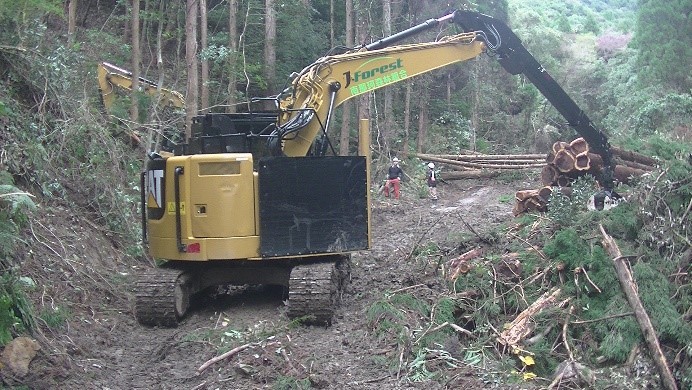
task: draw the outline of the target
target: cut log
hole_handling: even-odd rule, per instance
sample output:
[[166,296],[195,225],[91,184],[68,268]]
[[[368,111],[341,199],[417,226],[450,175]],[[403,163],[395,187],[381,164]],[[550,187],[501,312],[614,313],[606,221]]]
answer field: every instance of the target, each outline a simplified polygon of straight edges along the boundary
[[565,175],[560,175],[557,180],[557,185],[561,187],[570,187],[573,181],[573,179]]
[[513,320],[498,337],[497,341],[504,346],[511,347],[517,346],[523,339],[531,333],[532,329],[531,322],[535,315],[548,308],[555,305],[558,296],[562,290],[556,289],[551,292],[546,292]]
[[646,171],[651,171],[655,168],[654,167],[637,162],[626,160],[620,158],[616,158],[615,161],[617,165],[623,165],[631,168],[638,169]]
[[526,212],[527,211],[525,206],[523,202],[518,200],[517,200],[514,205],[512,212],[515,217],[520,215]]
[[494,164],[517,165],[527,165],[544,164],[544,158],[538,159],[488,159],[480,157],[482,158],[460,159],[457,161],[463,161],[479,163],[484,164]]
[[570,151],[566,149],[562,149],[555,154],[555,158],[553,163],[558,170],[563,173],[570,172],[574,170],[575,166],[575,157]]
[[631,168],[626,166],[620,165],[616,165],[614,169],[614,175],[615,179],[624,184],[630,184],[631,178],[641,176],[648,172],[640,169]]
[[535,197],[533,197],[528,199],[524,202],[528,211],[538,211],[542,212],[547,211],[547,205],[543,203]]
[[656,160],[650,157],[637,153],[625,150],[621,148],[611,146],[611,150],[612,154],[621,158],[625,160],[631,161],[643,164],[649,166],[654,167],[658,164]]
[[573,191],[574,190],[570,187],[566,187],[560,187],[560,193],[561,193],[566,196],[571,198]]
[[603,237],[603,244],[607,252],[613,259],[613,264],[621,287],[634,313],[643,335],[646,341],[650,354],[654,361],[657,367],[665,389],[672,390],[677,390],[677,385],[662,350],[655,331],[649,317],[642,304],[637,293],[637,285],[631,274],[629,267],[622,255],[616,242],[612,237],[608,235],[602,225],[598,225]]
[[541,181],[544,186],[549,186],[556,185],[558,178],[560,175],[557,169],[552,165],[545,165],[541,171]]
[[554,162],[555,154],[555,153],[551,151],[551,152],[548,153],[545,158],[545,162],[548,164],[552,164]]
[[569,149],[571,150],[573,154],[577,155],[586,152],[588,152],[589,148],[589,147],[588,143],[581,137],[576,139],[571,142],[570,143]]
[[587,151],[580,153],[575,156],[575,169],[579,171],[589,171],[591,168],[591,159],[590,159],[588,151]]
[[455,280],[459,275],[467,273],[471,269],[471,265],[469,261],[482,255],[482,248],[475,248],[449,261],[447,265],[447,268],[450,280]]
[[537,195],[538,191],[536,190],[531,189],[527,190],[521,190],[516,192],[515,195],[515,199],[519,200],[520,201],[524,201],[533,197]]
[[552,187],[550,186],[545,186],[538,190],[537,196],[539,197],[539,200],[545,204],[547,204],[552,194]]
[[569,143],[562,141],[556,141],[552,146],[552,151],[555,155],[556,154],[561,150],[563,150],[569,147]]
[[595,172],[599,172],[602,170],[603,166],[603,161],[602,157],[598,154],[589,152],[588,157],[590,162],[591,170]]
[[469,168],[480,169],[515,169],[536,168],[540,168],[544,165],[539,162],[532,164],[506,164],[504,165],[496,163],[480,163],[465,161],[440,158],[432,155],[416,154],[417,157],[425,161],[430,161]]
[[543,160],[545,156],[544,154],[524,154],[512,155],[508,154],[496,155],[485,155],[481,154],[469,155],[465,154],[457,155],[443,154],[437,155],[425,154],[425,156],[429,156],[453,160],[463,160],[467,161],[484,160]]

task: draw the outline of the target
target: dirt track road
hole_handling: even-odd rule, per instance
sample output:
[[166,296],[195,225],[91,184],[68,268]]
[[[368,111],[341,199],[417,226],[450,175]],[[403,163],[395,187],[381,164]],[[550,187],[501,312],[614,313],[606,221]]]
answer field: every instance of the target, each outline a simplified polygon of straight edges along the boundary
[[[16,382],[38,389],[236,389],[285,388],[296,380],[308,378],[313,388],[338,389],[369,389],[446,388],[437,382],[413,383],[406,378],[408,356],[400,355],[395,345],[388,345],[372,331],[366,317],[367,309],[387,292],[407,288],[441,288],[434,265],[410,255],[415,247],[435,243],[448,258],[462,251],[461,243],[476,233],[482,234],[512,220],[510,200],[518,185],[495,182],[463,181],[441,186],[440,200],[434,203],[405,192],[399,202],[379,197],[373,198],[373,249],[353,256],[352,279],[333,325],[329,328],[293,326],[287,320],[281,291],[252,287],[198,300],[196,307],[176,329],[145,328],[137,324],[132,313],[132,276],[137,268],[116,251],[103,250],[107,241],[96,231],[82,221],[62,220],[59,213],[44,216],[45,222],[54,224],[62,241],[79,240],[84,243],[78,252],[70,255],[68,247],[62,261],[49,251],[33,255],[36,266],[53,267],[53,273],[37,269],[34,279],[48,283],[55,272],[66,272],[63,278],[44,292],[43,303],[48,295],[53,296],[55,307],[71,307],[64,332],[54,331],[38,338],[47,345],[32,364],[30,375]],[[228,359],[215,363],[200,374],[197,369],[207,360],[247,341],[260,341]],[[464,384],[470,388],[483,384],[472,372],[460,372]]]

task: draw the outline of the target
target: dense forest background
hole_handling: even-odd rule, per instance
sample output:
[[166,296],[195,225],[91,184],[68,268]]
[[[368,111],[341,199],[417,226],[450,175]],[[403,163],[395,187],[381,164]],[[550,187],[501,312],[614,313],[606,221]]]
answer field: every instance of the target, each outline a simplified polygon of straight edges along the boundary
[[[95,224],[106,228],[114,246],[130,257],[144,257],[138,213],[139,176],[146,151],[183,140],[190,116],[198,112],[242,112],[262,107],[250,99],[278,95],[294,74],[325,54],[359,46],[456,9],[472,9],[505,20],[529,50],[608,137],[612,144],[682,164],[665,169],[667,179],[644,182],[651,188],[666,186],[659,197],[645,197],[654,211],[628,210],[637,215],[621,234],[635,242],[640,230],[648,233],[647,250],[665,262],[690,257],[690,190],[689,156],[692,139],[692,29],[690,0],[549,0],[534,2],[515,0],[444,1],[436,0],[230,0],[144,1],[101,0],[0,0],[0,268],[0,345],[16,334],[37,326],[21,287],[21,235],[33,211],[46,199],[60,199],[88,213]],[[575,139],[574,131],[526,78],[507,74],[493,57],[483,56],[377,91],[342,106],[333,125],[333,141],[342,155],[356,151],[357,118],[370,117],[373,141],[373,165],[383,168],[393,155],[406,158],[412,171],[421,164],[411,156],[417,152],[453,154],[468,150],[490,153],[545,153],[554,141]],[[162,107],[155,97],[139,92],[120,91],[114,107],[105,111],[96,79],[97,65],[104,60],[186,96],[186,113]],[[690,385],[690,287],[688,279],[676,278],[677,286],[664,288],[679,299],[659,304],[671,319],[663,334],[689,362],[676,374]],[[616,360],[625,360],[633,342],[621,337],[633,329],[630,323],[617,330],[601,330],[602,353]],[[453,25],[416,36],[412,41],[427,42],[455,31]],[[548,249],[557,257],[574,238],[567,232]],[[689,272],[689,264],[668,265],[673,268]],[[662,201],[667,206],[661,217],[655,215]]]

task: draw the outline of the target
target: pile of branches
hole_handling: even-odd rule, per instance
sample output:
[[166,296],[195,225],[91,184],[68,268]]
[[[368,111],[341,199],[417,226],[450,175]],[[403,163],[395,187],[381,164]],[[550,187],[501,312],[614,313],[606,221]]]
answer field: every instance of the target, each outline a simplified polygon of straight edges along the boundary
[[[577,178],[587,175],[598,177],[604,168],[602,156],[591,151],[587,142],[582,138],[578,138],[570,142],[557,141],[553,144],[552,149],[545,158],[545,162],[541,171],[542,188],[533,190],[521,190],[516,193],[516,203],[513,211],[516,216],[528,211],[547,211],[548,202],[553,191],[557,188],[565,195],[570,196],[571,192],[570,187]],[[629,184],[633,177],[638,177],[654,170],[657,163],[653,158],[616,147],[610,147],[614,158],[613,176],[617,183]]]

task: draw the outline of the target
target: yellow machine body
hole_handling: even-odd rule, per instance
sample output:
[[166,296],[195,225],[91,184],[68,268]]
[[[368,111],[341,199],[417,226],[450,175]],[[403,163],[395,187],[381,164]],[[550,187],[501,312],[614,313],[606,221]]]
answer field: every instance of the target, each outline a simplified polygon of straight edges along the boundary
[[163,178],[175,178],[175,169],[182,169],[184,174],[180,175],[178,210],[182,241],[189,251],[179,252],[176,240],[176,214],[175,187],[170,180],[163,187],[165,204],[158,205],[156,190],[161,190],[157,171],[150,171],[148,182],[147,207],[160,207],[164,209],[162,218],[157,220],[150,219],[148,228],[151,254],[156,258],[195,261],[211,259],[238,259],[259,258],[258,212],[257,201],[257,173],[253,171],[253,159],[250,153],[233,154],[204,154],[184,156],[171,156],[167,160]]

